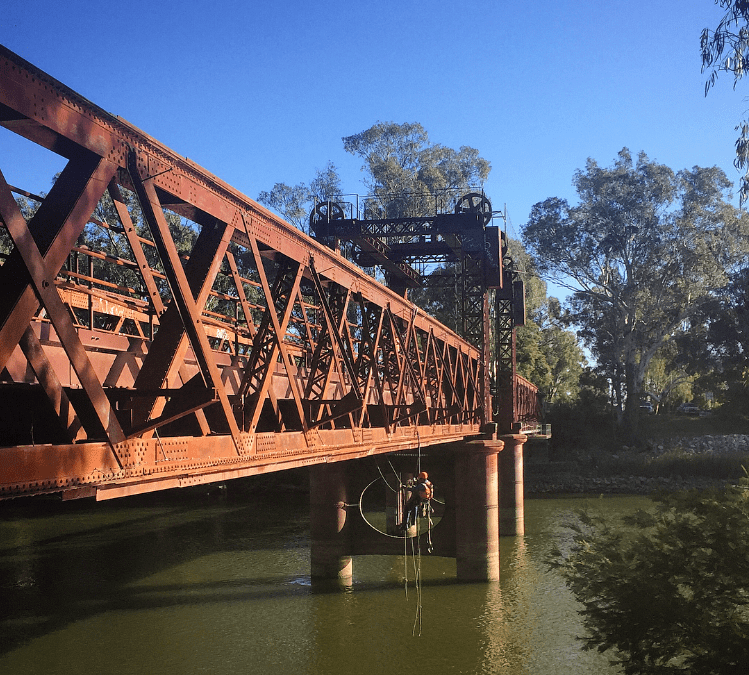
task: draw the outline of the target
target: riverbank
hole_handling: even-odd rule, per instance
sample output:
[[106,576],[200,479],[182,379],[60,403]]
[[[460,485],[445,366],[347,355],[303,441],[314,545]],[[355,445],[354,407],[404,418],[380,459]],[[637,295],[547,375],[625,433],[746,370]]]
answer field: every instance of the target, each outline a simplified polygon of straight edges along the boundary
[[622,494],[647,495],[660,490],[672,491],[718,487],[744,476],[743,467],[749,468],[749,435],[731,434],[688,437],[663,438],[647,443],[643,449],[624,446],[615,452],[595,452],[573,457],[566,461],[551,461],[543,447],[529,445],[525,467],[525,495],[564,494]]

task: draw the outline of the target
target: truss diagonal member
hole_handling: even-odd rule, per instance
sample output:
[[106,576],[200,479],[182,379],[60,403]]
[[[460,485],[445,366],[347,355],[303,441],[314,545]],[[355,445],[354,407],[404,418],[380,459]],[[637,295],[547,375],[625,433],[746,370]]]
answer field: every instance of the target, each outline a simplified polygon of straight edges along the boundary
[[[162,317],[166,309],[160,293],[152,270],[145,255],[142,244],[118,184],[113,179],[108,186],[108,191],[115,207],[116,212],[141,276],[143,282],[148,293],[151,306],[157,317]],[[144,421],[155,414],[160,415],[163,407],[164,399],[151,400],[150,405],[146,399],[142,399],[135,408],[135,415],[144,433],[156,427],[150,426]],[[179,364],[179,374],[183,384],[191,378],[183,359],[186,346],[182,345],[176,351],[182,354],[174,360]],[[210,433],[210,428],[201,407],[195,411],[199,426],[203,435]],[[162,379],[162,383],[169,385],[171,379],[168,373]],[[162,335],[162,339],[170,332],[166,328]],[[135,382],[138,374],[132,375]],[[199,300],[198,306],[202,306]],[[156,361],[155,357],[152,362]]]
[[322,282],[315,268],[313,260],[310,256],[309,266],[312,278],[322,306],[328,334],[333,337],[332,341],[334,357],[341,361],[350,380],[354,396],[361,401],[362,396],[356,374],[348,340],[344,344],[339,331],[346,328],[346,309],[347,303],[345,303],[339,322],[336,321],[332,314],[331,309],[326,297]]
[[[416,312],[412,313],[411,318],[405,329],[406,337],[399,330],[392,312],[389,307],[387,311],[392,331],[396,336],[399,349],[399,357],[401,361],[401,376],[398,385],[398,393],[396,401],[396,410],[399,411],[397,417],[393,420],[394,424],[416,417],[423,412],[428,411],[420,379],[416,374],[412,360],[415,359],[420,366],[418,350],[414,344],[415,353],[411,354],[409,348]],[[410,389],[411,399],[409,402],[407,395]]]
[[[342,377],[343,370],[335,356],[335,342],[331,336],[330,323],[321,309],[323,299],[319,299],[319,306],[316,312],[317,318],[322,313],[322,325],[319,329],[309,369],[304,395],[309,407],[308,414],[309,423],[317,425],[320,421],[326,409],[330,406],[319,402],[326,398],[326,393],[333,378],[334,371],[338,370]],[[348,294],[341,292],[341,288],[334,284],[330,289],[330,299],[328,304],[333,306],[332,310],[338,318],[334,323],[338,327],[345,316]],[[319,298],[320,290],[314,289]],[[330,419],[329,414],[326,422]]]
[[[396,403],[401,404],[405,401],[407,381],[406,380],[410,381],[412,398],[418,400],[426,409],[423,392],[420,386],[420,380],[417,376],[410,358],[407,344],[397,326],[391,310],[387,308],[387,312],[392,331],[396,338],[399,348],[399,358],[401,365],[401,376],[398,389],[398,395]],[[410,336],[411,329],[416,314],[412,314],[411,320],[406,328],[407,336]]]
[[478,383],[480,374],[479,370],[481,367],[480,362],[471,360],[467,352],[461,350],[460,354],[465,385],[464,396],[466,414],[464,421],[467,421],[468,415],[472,416],[477,413],[481,414],[483,410],[483,404],[479,399],[481,388]]
[[63,431],[64,431],[70,443],[85,437],[83,426],[53,368],[46,356],[33,328],[29,325],[21,339],[19,344],[38,381],[44,390],[56,413]]
[[[377,394],[377,400],[380,406],[383,407],[383,397],[382,384],[380,380],[377,365],[377,357],[384,313],[380,307],[374,303],[365,301],[361,293],[357,293],[356,298],[361,310],[361,335],[356,365],[356,370],[364,403],[360,425],[363,421],[367,408],[366,404],[369,399],[369,392],[373,381]],[[390,433],[390,425],[383,408],[383,418],[388,433]]]
[[245,294],[243,283],[240,276],[234,255],[227,249],[225,254],[229,267],[231,276],[236,288],[242,310],[247,326],[248,332],[253,339],[257,333],[254,323],[250,307]]
[[300,289],[297,295],[297,299],[299,307],[300,319],[304,327],[305,353],[305,361],[309,366],[309,355],[314,353],[316,348],[316,342],[313,323],[314,313],[308,312],[308,305],[305,300],[300,284]]
[[[104,188],[116,171],[116,166],[96,156],[83,153],[69,161],[35,214],[28,223],[28,230],[44,260],[44,265],[50,281],[56,276],[103,194]],[[30,282],[24,261],[19,250],[14,248],[0,269],[0,286],[4,290],[0,296],[0,371],[5,367],[20,339],[39,307],[39,301]],[[12,209],[17,208],[9,187],[0,173],[0,192]]]
[[[114,445],[123,441],[125,437],[108,399],[80,340],[69,313],[61,299],[54,283],[55,272],[51,274],[40,251],[1,173],[0,174],[0,215],[12,240],[24,263],[35,292],[55,329],[70,362],[89,400],[110,444]],[[87,429],[89,436],[93,435],[94,429]]]
[[[314,267],[314,261],[310,257],[310,272],[323,316],[323,325],[313,357],[304,397],[308,401],[310,425],[318,426],[344,416],[354,416],[362,410],[363,399],[354,364],[353,349],[348,331],[347,314],[349,305],[350,291],[334,283],[328,286],[327,294],[320,277]],[[338,372],[340,379],[340,387],[344,390],[347,380],[350,386],[347,393],[334,399],[326,400],[325,395],[333,379],[333,372]]]
[[288,382],[306,441],[311,440],[307,437],[308,427],[306,420],[302,398],[296,375],[296,368],[289,354],[285,340],[287,330],[293,310],[295,299],[298,295],[304,267],[301,263],[297,263],[296,270],[289,294],[289,299],[283,315],[283,323],[279,322],[278,314],[273,310],[274,306],[269,284],[261,258],[257,242],[254,237],[250,237],[250,242],[253,254],[258,267],[258,272],[266,302],[277,339],[277,346],[288,378]]
[[[383,312],[382,328],[380,336],[381,354],[382,359],[380,365],[382,373],[382,380],[383,405],[392,407],[398,403],[399,387],[402,372],[400,357],[395,334],[396,329],[393,324],[392,315],[388,307],[384,307]],[[388,423],[392,421],[386,416]],[[385,393],[389,396],[386,400]]]
[[[423,373],[423,384],[425,395],[429,397],[431,403],[431,407],[435,410],[440,407],[439,384],[440,371],[436,361],[435,344],[434,332],[431,328],[427,336],[426,346],[424,350]],[[430,422],[434,423],[433,418]]]
[[[437,354],[442,371],[441,381],[442,381],[445,398],[445,407],[449,411],[454,411],[454,414],[458,414],[460,410],[460,395],[457,387],[455,370],[452,365],[451,352],[454,349],[445,341],[442,350],[437,350]],[[447,416],[453,416],[452,412]]]
[[[417,388],[422,392],[422,398],[426,397],[425,386],[425,368],[424,361],[420,352],[415,323],[416,313],[414,312],[411,320],[407,327],[406,336],[404,342],[407,362],[411,368],[411,374],[415,379]],[[418,379],[416,376],[415,366],[418,367]]]
[[456,379],[457,389],[460,395],[461,415],[461,422],[465,422],[470,408],[468,394],[469,390],[468,373],[466,368],[465,355],[462,349],[457,350],[455,365]]
[[137,265],[142,279],[148,293],[151,304],[157,316],[161,316],[165,308],[150,266],[144,252],[137,232],[119,187],[113,179],[108,186],[108,190],[132,253]]
[[[135,150],[128,153],[128,169],[140,203],[144,218],[150,229],[172,292],[173,305],[181,320],[183,330],[189,341],[203,377],[206,388],[216,390],[222,412],[239,454],[242,454],[239,430],[203,327],[199,308],[172,238],[155,188],[151,180],[145,180],[141,177]],[[213,233],[205,226],[200,233],[206,232],[206,236],[218,237],[220,243],[207,252],[196,244],[194,258],[200,258],[200,262],[193,263],[196,277],[203,276],[197,284],[201,290],[198,294],[197,302],[205,302],[229,241],[228,225],[217,220]],[[169,312],[165,312],[159,333],[163,330]],[[153,344],[146,362],[153,361]],[[171,338],[178,343],[182,340],[182,334]],[[206,255],[209,261],[205,265]]]
[[266,309],[257,332],[238,393],[244,401],[244,429],[253,433],[256,429],[265,398],[271,386],[274,367],[280,353],[288,374],[288,379],[303,428],[306,432],[306,423],[301,400],[289,358],[283,341],[302,276],[302,265],[284,256],[277,273],[273,288],[270,288],[256,240],[248,230],[247,233],[266,300]]

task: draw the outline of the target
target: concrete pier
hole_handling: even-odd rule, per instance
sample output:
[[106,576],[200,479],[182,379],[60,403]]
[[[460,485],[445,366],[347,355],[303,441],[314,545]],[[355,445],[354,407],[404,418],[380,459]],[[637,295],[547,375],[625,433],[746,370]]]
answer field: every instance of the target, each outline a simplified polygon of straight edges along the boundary
[[458,453],[455,460],[455,495],[457,576],[460,581],[498,581],[500,575],[499,536],[498,457],[505,444],[500,439],[466,442],[466,450]]
[[346,521],[347,515],[346,506],[348,495],[348,483],[344,461],[330,464],[321,464],[310,467],[310,516],[311,546],[311,576],[313,580],[333,580],[341,586],[348,586],[352,584],[353,567],[350,553],[351,549]]
[[500,456],[499,465],[499,505],[499,522],[500,536],[514,536],[524,534],[524,489],[523,466],[523,447],[528,439],[524,434],[509,434],[500,436],[500,440],[504,442],[504,448]]

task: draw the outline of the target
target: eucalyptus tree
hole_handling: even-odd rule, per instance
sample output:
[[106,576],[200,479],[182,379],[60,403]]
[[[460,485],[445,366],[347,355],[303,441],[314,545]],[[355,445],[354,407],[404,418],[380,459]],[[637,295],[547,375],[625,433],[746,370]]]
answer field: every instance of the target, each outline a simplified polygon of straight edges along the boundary
[[699,334],[690,340],[684,340],[684,351],[690,355],[690,365],[700,377],[699,381],[702,389],[713,393],[714,400],[724,406],[726,412],[731,411],[749,419],[749,260],[747,265],[735,272],[727,285],[715,294],[714,304],[706,309],[701,318]]
[[[715,4],[726,10],[714,30],[707,28],[702,30],[700,42],[703,72],[710,71],[705,87],[705,95],[717,80],[719,72],[726,72],[733,76],[734,88],[749,70],[749,2],[745,0],[715,0]],[[735,145],[736,151],[735,166],[744,172],[741,180],[740,191],[741,202],[745,201],[749,195],[749,120],[743,120],[736,128],[741,131]]]
[[749,217],[731,204],[730,183],[721,169],[695,167],[676,172],[640,153],[635,162],[625,147],[611,167],[602,168],[591,158],[573,179],[580,201],[572,206],[564,199],[551,198],[534,206],[522,237],[540,272],[573,291],[569,306],[570,318],[600,364],[606,365],[620,401],[627,402],[621,420],[632,434],[636,432],[643,378],[652,358],[664,344],[690,329],[690,319],[726,284],[729,274],[749,250]]
[[474,148],[462,146],[457,150],[438,144],[430,143],[427,131],[418,123],[379,122],[359,133],[343,138],[344,150],[364,160],[362,168],[364,175],[363,182],[372,198],[368,201],[366,218],[391,217],[415,217],[433,214],[436,207],[449,205],[456,197],[482,186],[488,177],[492,165]]
[[318,169],[309,184],[301,183],[294,186],[290,186],[284,183],[276,183],[270,191],[261,191],[258,196],[258,202],[274,210],[286,220],[309,235],[309,214],[316,204],[330,199],[338,201],[341,190],[340,177],[334,164],[329,161],[324,169]]

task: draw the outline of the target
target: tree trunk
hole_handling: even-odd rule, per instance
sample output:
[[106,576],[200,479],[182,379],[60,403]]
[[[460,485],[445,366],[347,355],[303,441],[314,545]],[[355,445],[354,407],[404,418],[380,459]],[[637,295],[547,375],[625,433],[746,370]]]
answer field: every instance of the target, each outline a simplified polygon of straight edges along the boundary
[[625,365],[625,379],[627,396],[626,401],[623,426],[626,436],[630,439],[636,439],[639,431],[639,414],[640,388],[641,382],[638,382],[637,369],[637,365],[628,361]]

